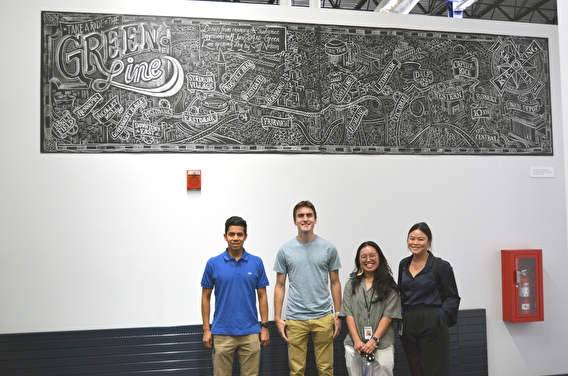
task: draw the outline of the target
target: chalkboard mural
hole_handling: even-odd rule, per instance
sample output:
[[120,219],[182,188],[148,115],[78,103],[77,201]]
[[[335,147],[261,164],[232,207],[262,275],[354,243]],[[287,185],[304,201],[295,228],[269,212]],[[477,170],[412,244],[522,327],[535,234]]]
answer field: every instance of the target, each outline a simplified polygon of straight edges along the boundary
[[350,154],[464,154],[553,155],[548,40],[543,38],[306,24],[239,21],[169,17],[49,12],[42,12],[42,101],[41,150],[46,153],[63,152],[93,153],[102,152],[311,153]]

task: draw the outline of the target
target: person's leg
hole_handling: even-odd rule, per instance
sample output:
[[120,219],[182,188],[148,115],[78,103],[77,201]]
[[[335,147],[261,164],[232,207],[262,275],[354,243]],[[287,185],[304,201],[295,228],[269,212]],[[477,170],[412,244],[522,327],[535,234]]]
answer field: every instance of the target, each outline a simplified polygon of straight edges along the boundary
[[405,312],[402,322],[402,334],[400,338],[405,354],[411,376],[423,376],[422,371],[420,345],[419,347],[420,334],[422,330],[422,311],[410,310]]
[[394,362],[394,344],[388,347],[383,349],[377,349],[374,354],[376,361],[372,362],[373,368],[372,376],[393,376]]
[[231,375],[232,373],[235,351],[238,345],[238,339],[231,336],[227,336],[215,335],[213,338],[213,346],[212,355],[214,376],[224,376]]
[[288,344],[288,356],[290,372],[290,376],[304,376],[306,365],[306,361],[307,349],[310,331],[308,321],[290,320],[286,320],[286,333],[289,341]]
[[310,320],[313,344],[316,364],[319,376],[333,376],[334,353],[333,346],[334,318],[332,314],[329,314],[319,319]]
[[259,368],[261,356],[261,351],[259,333],[239,337],[239,345],[237,351],[240,367],[240,376],[259,376]]
[[362,363],[360,359],[362,356],[356,352],[353,346],[349,346],[345,345],[345,360],[348,373],[349,376],[363,376],[363,368],[364,364]]
[[422,369],[424,376],[450,376],[450,354],[449,331],[445,322],[440,327],[440,320],[434,308],[425,312],[424,323],[425,329],[420,339],[420,348]]

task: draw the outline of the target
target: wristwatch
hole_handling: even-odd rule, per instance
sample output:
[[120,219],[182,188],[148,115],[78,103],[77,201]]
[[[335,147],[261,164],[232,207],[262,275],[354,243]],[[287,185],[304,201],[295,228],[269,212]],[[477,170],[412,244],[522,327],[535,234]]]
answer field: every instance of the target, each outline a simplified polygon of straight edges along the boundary
[[260,326],[265,328],[269,328],[268,323],[269,322],[262,322],[261,321]]
[[372,337],[371,335],[371,339],[372,339],[377,343],[379,343],[380,339],[379,341],[379,338],[378,338],[373,335]]

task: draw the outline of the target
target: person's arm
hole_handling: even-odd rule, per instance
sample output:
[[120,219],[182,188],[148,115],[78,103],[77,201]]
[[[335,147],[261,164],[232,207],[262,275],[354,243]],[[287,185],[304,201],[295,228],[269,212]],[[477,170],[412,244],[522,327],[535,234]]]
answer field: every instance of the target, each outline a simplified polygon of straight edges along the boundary
[[[379,322],[376,329],[373,334],[374,337],[379,339],[385,334],[389,327],[392,321],[392,318],[382,316]],[[369,339],[362,348],[363,352],[368,354],[373,353],[378,346],[378,342],[373,339]]]
[[281,318],[284,299],[285,294],[286,274],[277,273],[274,294],[274,318],[275,324],[279,333],[284,340],[288,343],[288,339],[285,332],[285,321]]
[[[333,302],[334,308],[334,312],[339,312],[341,307],[341,285],[339,277],[339,270],[335,270],[330,272],[330,284],[331,294]],[[337,316],[334,315],[334,328],[333,340],[339,335],[341,328],[341,319]]]
[[[268,300],[266,290],[266,288],[258,288],[257,291],[259,307],[260,316],[261,318],[261,322],[268,322]],[[267,346],[270,341],[270,336],[269,329],[261,326],[260,341],[261,346]]]
[[346,322],[349,334],[353,342],[353,346],[355,350],[359,353],[361,352],[361,349],[364,343],[361,339],[358,331],[357,324],[354,317],[355,313],[353,311],[353,288],[352,286],[353,280],[349,279],[345,285],[343,293],[340,313],[340,317],[345,317]]
[[346,316],[345,318],[348,330],[352,340],[353,340],[353,346],[355,350],[360,354],[363,349],[364,343],[359,336],[355,320],[353,316]]
[[446,298],[445,299],[441,308],[440,308],[444,313],[445,316],[451,315],[459,309],[461,299],[458,293],[457,285],[455,277],[452,266],[447,262],[438,261],[438,267],[440,275],[440,282],[443,294],[442,299]]
[[203,343],[205,347],[210,348],[212,347],[212,336],[210,326],[210,310],[211,310],[210,306],[212,290],[207,288],[202,288],[201,311],[202,315],[203,329]]

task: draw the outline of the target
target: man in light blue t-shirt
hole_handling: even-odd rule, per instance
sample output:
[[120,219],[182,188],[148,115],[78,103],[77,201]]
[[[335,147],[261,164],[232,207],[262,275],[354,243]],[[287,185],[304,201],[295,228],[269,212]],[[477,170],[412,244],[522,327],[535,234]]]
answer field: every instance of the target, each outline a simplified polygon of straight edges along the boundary
[[[277,253],[274,268],[277,274],[274,296],[274,320],[279,333],[288,344],[288,357],[291,376],[303,376],[305,372],[307,348],[310,334],[314,345],[315,358],[319,376],[333,376],[333,341],[341,330],[341,321],[337,316],[341,306],[341,286],[339,277],[340,261],[336,247],[330,242],[314,234],[314,227],[317,222],[317,214],[314,205],[309,201],[301,201],[294,207],[293,214],[294,223],[298,230],[297,236],[283,245]],[[289,289],[286,310],[286,320],[282,320],[282,309],[286,292],[286,280],[288,276]]]

